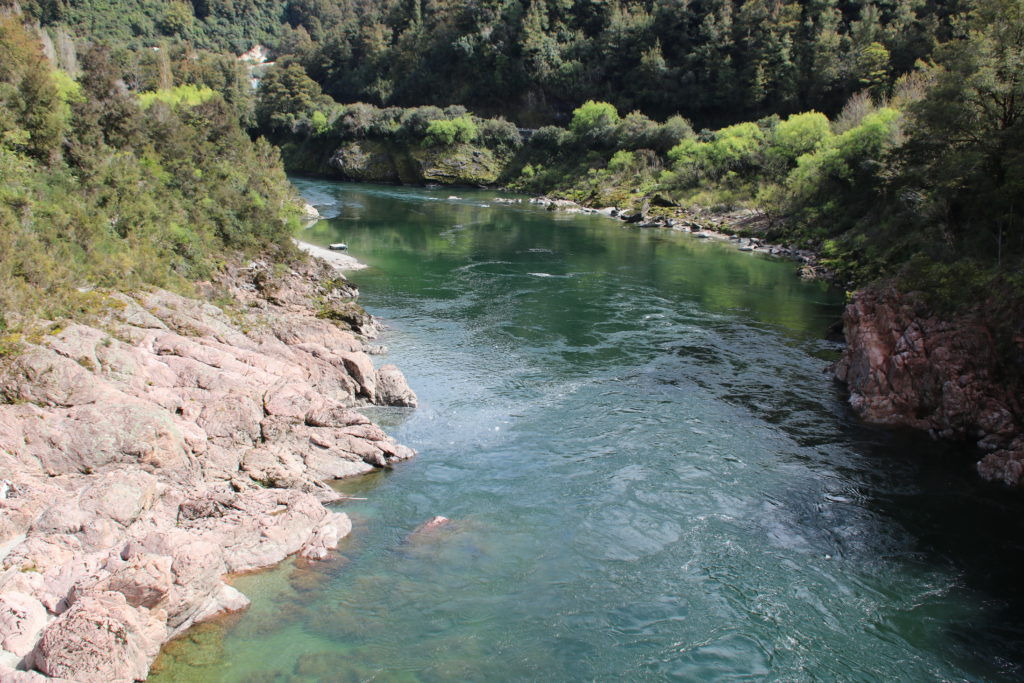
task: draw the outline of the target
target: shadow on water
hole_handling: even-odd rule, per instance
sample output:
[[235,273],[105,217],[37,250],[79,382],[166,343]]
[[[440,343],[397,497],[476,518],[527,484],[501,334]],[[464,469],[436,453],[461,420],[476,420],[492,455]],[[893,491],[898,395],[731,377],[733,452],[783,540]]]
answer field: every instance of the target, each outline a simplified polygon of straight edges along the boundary
[[[1019,492],[981,480],[973,467],[980,455],[972,445],[934,442],[918,434],[899,432],[866,433],[862,426],[848,426],[853,438],[861,438],[866,465],[875,470],[877,485],[864,492],[863,504],[904,530],[925,562],[938,566],[949,565],[958,576],[958,589],[985,607],[945,627],[952,656],[960,657],[969,671],[972,658],[982,658],[987,666],[976,669],[977,675],[984,677],[999,674],[1018,680],[1024,673],[1024,559],[1024,506]],[[932,618],[926,609],[921,609],[920,620]]]
[[[848,552],[872,553],[882,560],[894,559],[928,568],[944,568],[956,578],[952,585],[941,589],[961,595],[981,608],[961,613],[957,620],[938,614],[923,601],[910,607],[903,616],[911,633],[917,626],[942,621],[948,658],[979,679],[1019,679],[1024,672],[1024,503],[1018,491],[980,480],[974,466],[982,454],[972,443],[942,442],[912,430],[868,426],[861,422],[845,402],[845,388],[836,383],[832,394],[825,403],[840,417],[838,439],[846,442],[857,457],[842,463],[845,481],[857,481],[855,489],[844,488],[803,513],[828,518],[839,528],[847,521],[850,505],[871,514],[877,534],[862,544],[837,534],[834,540],[836,558]],[[780,405],[768,410],[758,405],[766,421],[777,423],[797,440],[803,439],[801,425],[787,425],[787,412],[800,403],[781,395]]]

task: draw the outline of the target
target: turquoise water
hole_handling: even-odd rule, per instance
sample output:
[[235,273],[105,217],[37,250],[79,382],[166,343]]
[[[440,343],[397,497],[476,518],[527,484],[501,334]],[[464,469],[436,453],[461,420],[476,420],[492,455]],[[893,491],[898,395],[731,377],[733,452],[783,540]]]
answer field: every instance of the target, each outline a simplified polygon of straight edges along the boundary
[[[381,187],[296,179],[302,192],[330,217],[305,233],[319,245],[341,240],[372,268],[352,274],[367,309],[388,321],[386,361],[400,365],[422,402],[416,411],[378,409],[370,415],[420,455],[392,470],[337,484],[342,490],[369,499],[344,504],[356,527],[335,560],[311,567],[292,563],[235,581],[254,601],[248,613],[205,626],[167,648],[152,681],[412,681],[847,680],[1014,679],[1021,674],[1021,506],[1017,497],[975,481],[969,453],[909,435],[865,428],[854,419],[825,370],[839,350],[822,336],[841,311],[842,294],[794,277],[794,266],[670,232],[628,230],[610,219],[549,213],[526,204],[500,205],[491,191]],[[425,535],[414,530],[433,515],[446,515],[452,524]]]

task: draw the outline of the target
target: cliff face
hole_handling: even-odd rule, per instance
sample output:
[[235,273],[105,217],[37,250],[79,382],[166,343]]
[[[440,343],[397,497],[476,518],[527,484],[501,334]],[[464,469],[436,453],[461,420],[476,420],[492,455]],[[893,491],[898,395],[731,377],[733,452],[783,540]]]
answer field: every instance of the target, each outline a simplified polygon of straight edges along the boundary
[[973,440],[988,453],[978,464],[978,472],[986,479],[1003,481],[1010,485],[1021,485],[1024,471],[1024,440],[1019,436],[1022,423],[1021,386],[1007,370],[1006,361],[998,351],[991,329],[977,311],[946,318],[933,315],[926,307],[892,289],[859,291],[842,315],[847,347],[834,369],[836,378],[848,384],[851,406],[867,422],[926,430],[940,438]]
[[261,262],[233,269],[218,285],[241,306],[231,311],[159,290],[130,297],[115,294],[109,318],[96,326],[71,325],[39,340],[0,371],[0,528],[0,680],[31,680],[45,676],[83,681],[126,681],[144,678],[163,641],[218,612],[243,608],[248,599],[222,581],[225,574],[268,566],[295,552],[313,559],[323,558],[352,527],[346,514],[323,507],[339,497],[323,480],[366,472],[413,456],[356,410],[366,403],[415,405],[415,398],[394,366],[375,368],[363,335],[374,331],[366,314],[345,328],[314,313],[349,305],[355,290],[324,264],[312,261],[283,272]]

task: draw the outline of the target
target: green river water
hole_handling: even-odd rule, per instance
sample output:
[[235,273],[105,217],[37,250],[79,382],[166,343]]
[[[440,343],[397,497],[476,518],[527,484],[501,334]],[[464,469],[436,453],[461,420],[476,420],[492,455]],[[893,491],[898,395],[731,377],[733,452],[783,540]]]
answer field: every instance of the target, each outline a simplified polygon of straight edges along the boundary
[[[305,239],[320,244],[343,240],[370,269],[352,273],[367,309],[387,321],[385,361],[399,364],[422,401],[418,410],[376,409],[369,414],[420,455],[392,470],[337,484],[341,490],[369,500],[344,504],[356,527],[334,560],[310,567],[290,562],[234,581],[254,602],[247,612],[199,627],[165,649],[151,681],[267,681],[1014,680],[1022,676],[1022,506],[1018,497],[975,480],[970,451],[859,424],[825,370],[840,350],[822,336],[841,311],[842,294],[794,277],[795,266],[668,231],[631,230],[608,218],[551,213],[527,204],[498,205],[494,191],[381,187],[296,179],[299,189],[329,218],[306,231]],[[454,521],[434,534],[409,538],[418,525],[437,514]]]

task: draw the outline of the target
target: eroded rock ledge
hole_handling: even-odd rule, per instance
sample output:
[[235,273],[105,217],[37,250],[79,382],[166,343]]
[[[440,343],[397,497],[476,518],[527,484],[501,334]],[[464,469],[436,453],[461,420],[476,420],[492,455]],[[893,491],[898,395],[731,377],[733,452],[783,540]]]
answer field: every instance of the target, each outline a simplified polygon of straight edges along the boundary
[[877,424],[904,426],[928,431],[939,438],[973,440],[987,453],[976,466],[982,477],[1014,486],[1024,485],[1024,438],[1020,434],[1024,419],[1020,382],[1008,364],[1005,349],[1000,349],[987,322],[979,314],[939,317],[911,297],[889,288],[859,291],[844,311],[843,320],[847,346],[841,360],[834,366],[835,376],[849,386],[851,407],[865,420]]
[[204,289],[239,302],[228,310],[163,291],[116,296],[109,318],[97,326],[71,325],[39,340],[0,371],[0,529],[0,681],[30,681],[44,678],[112,682],[144,679],[162,643],[200,620],[248,605],[248,599],[223,581],[224,575],[269,566],[296,552],[311,559],[323,558],[352,527],[346,515],[323,506],[339,497],[322,480],[363,473],[413,456],[355,409],[370,403],[415,406],[416,398],[395,366],[374,367],[365,340],[375,332],[375,322],[352,302],[357,291],[326,264],[313,260],[284,269],[260,262],[237,267]]

